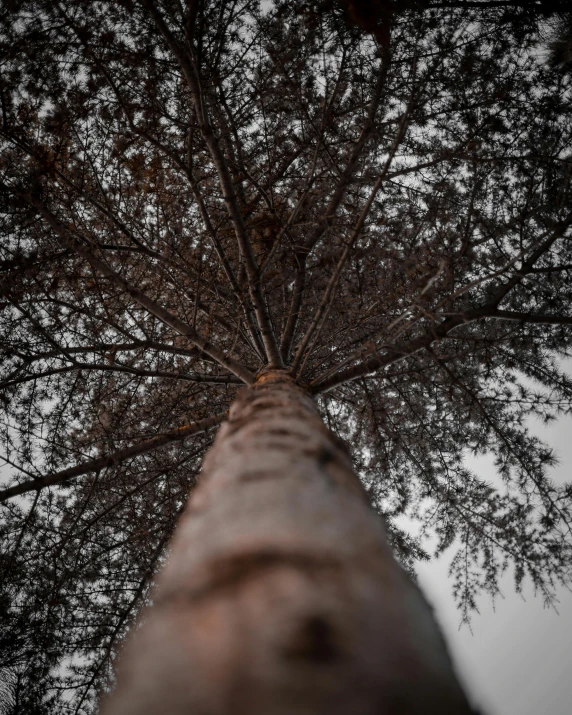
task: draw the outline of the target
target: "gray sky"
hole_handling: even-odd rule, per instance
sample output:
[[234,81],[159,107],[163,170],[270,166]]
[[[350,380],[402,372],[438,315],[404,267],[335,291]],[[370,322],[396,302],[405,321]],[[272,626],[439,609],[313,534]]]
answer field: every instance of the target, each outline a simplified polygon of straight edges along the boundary
[[[525,589],[525,600],[515,592],[511,576],[505,579],[503,591],[505,598],[497,600],[494,610],[489,598],[480,602],[480,614],[475,615],[471,625],[473,633],[465,626],[459,629],[460,617],[451,597],[451,582],[447,575],[448,559],[446,555],[438,561],[418,567],[422,589],[435,609],[456,663],[458,672],[474,702],[485,715],[568,715],[572,712],[572,593],[560,589],[558,611],[545,609],[541,598],[535,597],[531,588]],[[535,421],[530,425],[535,433],[554,448],[559,458],[559,464],[551,470],[551,476],[559,483],[572,481],[572,417],[564,417],[548,428]],[[492,460],[479,459],[466,464],[491,482]]]

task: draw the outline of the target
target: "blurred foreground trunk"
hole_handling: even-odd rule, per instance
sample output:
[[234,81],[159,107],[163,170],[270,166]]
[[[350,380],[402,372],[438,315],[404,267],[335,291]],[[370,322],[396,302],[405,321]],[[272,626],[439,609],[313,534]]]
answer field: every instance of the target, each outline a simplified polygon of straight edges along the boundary
[[200,481],[179,524],[170,553],[140,627],[133,631],[119,660],[117,688],[102,709],[106,715],[398,715],[462,715],[472,712],[454,676],[445,646],[426,601],[391,555],[379,517],[375,514],[342,446],[324,425],[311,398],[283,372],[273,370],[239,394],[206,459]]

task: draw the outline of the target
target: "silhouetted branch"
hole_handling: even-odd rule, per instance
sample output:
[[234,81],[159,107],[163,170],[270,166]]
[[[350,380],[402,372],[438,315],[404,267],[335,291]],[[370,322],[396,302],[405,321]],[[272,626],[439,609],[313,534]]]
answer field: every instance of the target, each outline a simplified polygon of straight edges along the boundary
[[54,473],[18,484],[0,491],[0,503],[10,498],[27,492],[39,490],[49,486],[62,483],[79,476],[93,472],[97,472],[120,463],[132,457],[151,452],[164,446],[187,438],[205,431],[219,424],[225,419],[226,413],[221,413],[192,424],[183,426],[171,431],[82,464]]

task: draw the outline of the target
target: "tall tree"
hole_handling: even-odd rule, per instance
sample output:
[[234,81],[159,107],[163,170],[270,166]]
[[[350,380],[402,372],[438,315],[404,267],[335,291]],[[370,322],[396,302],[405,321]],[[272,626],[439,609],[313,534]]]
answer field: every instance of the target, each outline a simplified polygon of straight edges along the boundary
[[[127,655],[117,697],[131,699],[131,679],[147,705],[153,692],[201,712],[368,712],[427,712],[468,711],[423,601],[388,555],[385,537],[404,568],[414,573],[415,561],[451,550],[453,589],[465,619],[482,593],[498,594],[501,574],[513,569],[517,589],[527,578],[549,603],[557,583],[571,583],[571,488],[554,486],[546,472],[555,456],[527,430],[527,416],[549,419],[571,410],[572,384],[559,362],[570,353],[572,249],[570,78],[548,62],[534,23],[506,20],[506,8],[413,9],[394,14],[373,37],[348,24],[345,9],[306,2],[235,0],[69,2],[6,1],[1,12],[1,388],[3,469],[0,649],[7,712],[88,713],[111,682],[114,658],[162,563],[179,514],[198,479],[145,625]],[[466,452],[495,454],[498,476],[485,482],[465,466]],[[200,477],[201,461],[222,421],[226,421]],[[383,519],[385,538],[364,497]]]

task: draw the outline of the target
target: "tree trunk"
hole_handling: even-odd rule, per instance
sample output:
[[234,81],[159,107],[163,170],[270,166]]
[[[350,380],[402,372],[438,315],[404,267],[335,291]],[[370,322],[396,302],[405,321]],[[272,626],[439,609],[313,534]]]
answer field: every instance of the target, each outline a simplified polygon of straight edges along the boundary
[[102,709],[105,715],[348,715],[470,714],[471,710],[453,672],[446,648],[430,609],[417,588],[393,558],[379,518],[373,511],[343,447],[324,425],[310,396],[283,371],[269,371],[239,394],[205,461],[202,475],[178,527],[169,556],[140,626],[131,633],[119,663],[117,688]]

